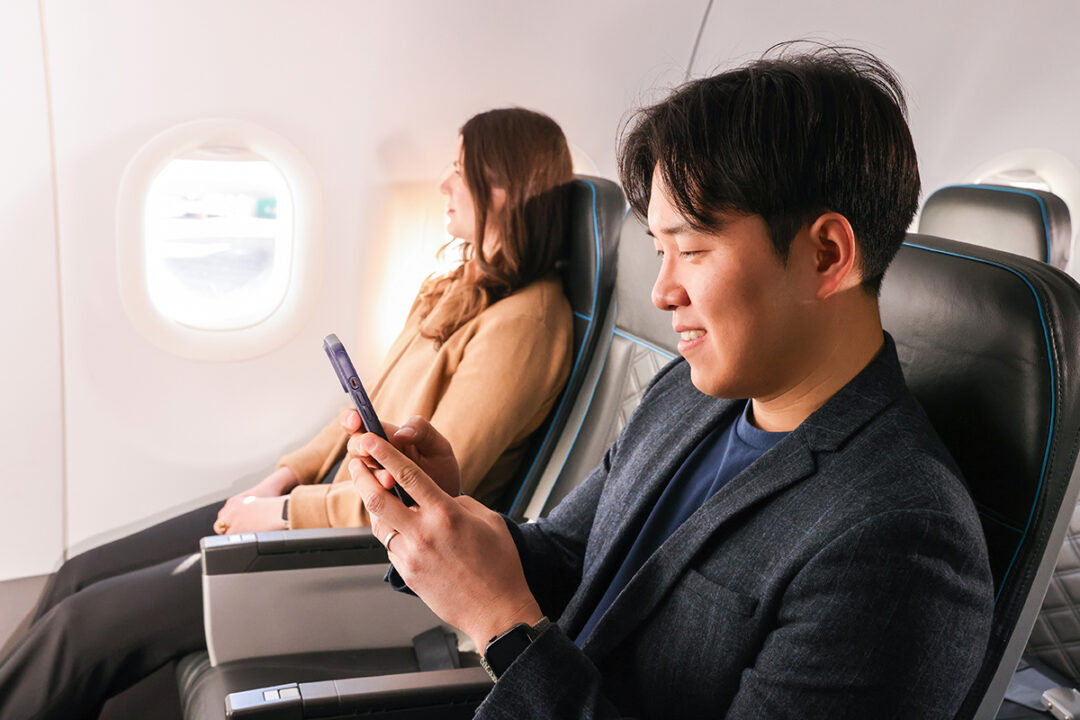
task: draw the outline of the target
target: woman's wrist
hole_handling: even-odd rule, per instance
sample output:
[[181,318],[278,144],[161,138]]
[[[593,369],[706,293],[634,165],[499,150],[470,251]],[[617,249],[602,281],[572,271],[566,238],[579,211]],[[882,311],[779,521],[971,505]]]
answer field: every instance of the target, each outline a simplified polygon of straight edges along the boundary
[[287,466],[282,466],[269,475],[263,482],[278,495],[285,495],[298,485],[298,478],[292,469]]

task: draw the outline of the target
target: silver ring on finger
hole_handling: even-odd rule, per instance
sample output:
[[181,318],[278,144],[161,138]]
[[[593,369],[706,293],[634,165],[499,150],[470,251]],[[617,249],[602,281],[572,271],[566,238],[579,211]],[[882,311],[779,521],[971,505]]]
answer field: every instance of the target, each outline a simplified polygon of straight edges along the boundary
[[393,529],[387,534],[383,543],[388,552],[390,551],[389,545],[393,538],[399,534],[399,530]]

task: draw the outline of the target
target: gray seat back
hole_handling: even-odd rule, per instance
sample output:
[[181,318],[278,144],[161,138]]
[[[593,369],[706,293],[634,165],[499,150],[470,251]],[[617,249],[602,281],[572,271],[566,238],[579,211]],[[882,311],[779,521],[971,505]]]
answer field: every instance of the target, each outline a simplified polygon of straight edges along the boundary
[[1063,270],[1069,258],[1071,243],[1071,226],[1068,206],[1055,194],[1038,190],[992,185],[954,185],[940,188],[927,199],[920,218],[918,232],[1014,253],[1048,263]]
[[526,517],[535,519],[552,508],[598,464],[607,448],[616,438],[656,372],[676,356],[677,337],[672,329],[670,315],[652,305],[650,292],[660,266],[652,239],[646,234],[644,226],[631,214],[623,220],[619,241],[618,264],[614,297],[606,317],[600,341],[589,368],[585,382],[557,448],[525,512]]

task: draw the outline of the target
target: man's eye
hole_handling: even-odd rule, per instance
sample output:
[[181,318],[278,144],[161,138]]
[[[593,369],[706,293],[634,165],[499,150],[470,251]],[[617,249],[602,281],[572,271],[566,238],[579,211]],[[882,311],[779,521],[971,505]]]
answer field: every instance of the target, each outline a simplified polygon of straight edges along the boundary
[[665,251],[657,249],[659,250],[656,250],[656,255],[659,259],[660,258],[664,257],[664,252]]
[[686,258],[695,256],[703,251],[697,250],[689,250],[687,251],[680,251],[680,256]]

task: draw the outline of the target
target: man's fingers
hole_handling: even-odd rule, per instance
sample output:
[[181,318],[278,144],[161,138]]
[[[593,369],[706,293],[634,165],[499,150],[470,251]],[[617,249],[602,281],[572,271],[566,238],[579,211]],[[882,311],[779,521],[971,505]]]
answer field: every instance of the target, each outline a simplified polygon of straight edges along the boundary
[[421,506],[440,502],[448,497],[442,489],[408,457],[390,443],[371,433],[367,433],[361,436],[361,446],[390,473],[400,487],[404,490]]
[[340,413],[339,422],[346,431],[350,433],[355,433],[360,431],[363,426],[359,413],[355,409],[347,408]]
[[[347,451],[351,454],[362,458],[370,455],[362,446],[360,442],[361,435],[354,433],[350,438],[347,444]],[[389,438],[399,447],[403,447],[409,444],[408,441],[401,442],[396,434],[399,430],[398,426],[391,423],[383,423],[384,430]]]
[[388,437],[392,438],[399,447],[405,444],[411,444],[422,454],[431,457],[452,454],[452,449],[448,440],[437,431],[428,420],[418,415],[412,417],[395,432],[388,431]]
[[365,465],[356,458],[348,463],[348,469],[359,491],[365,506],[373,518],[373,523],[384,523],[391,527],[398,528],[410,527],[417,519],[417,515],[405,507],[395,494],[385,488]]

